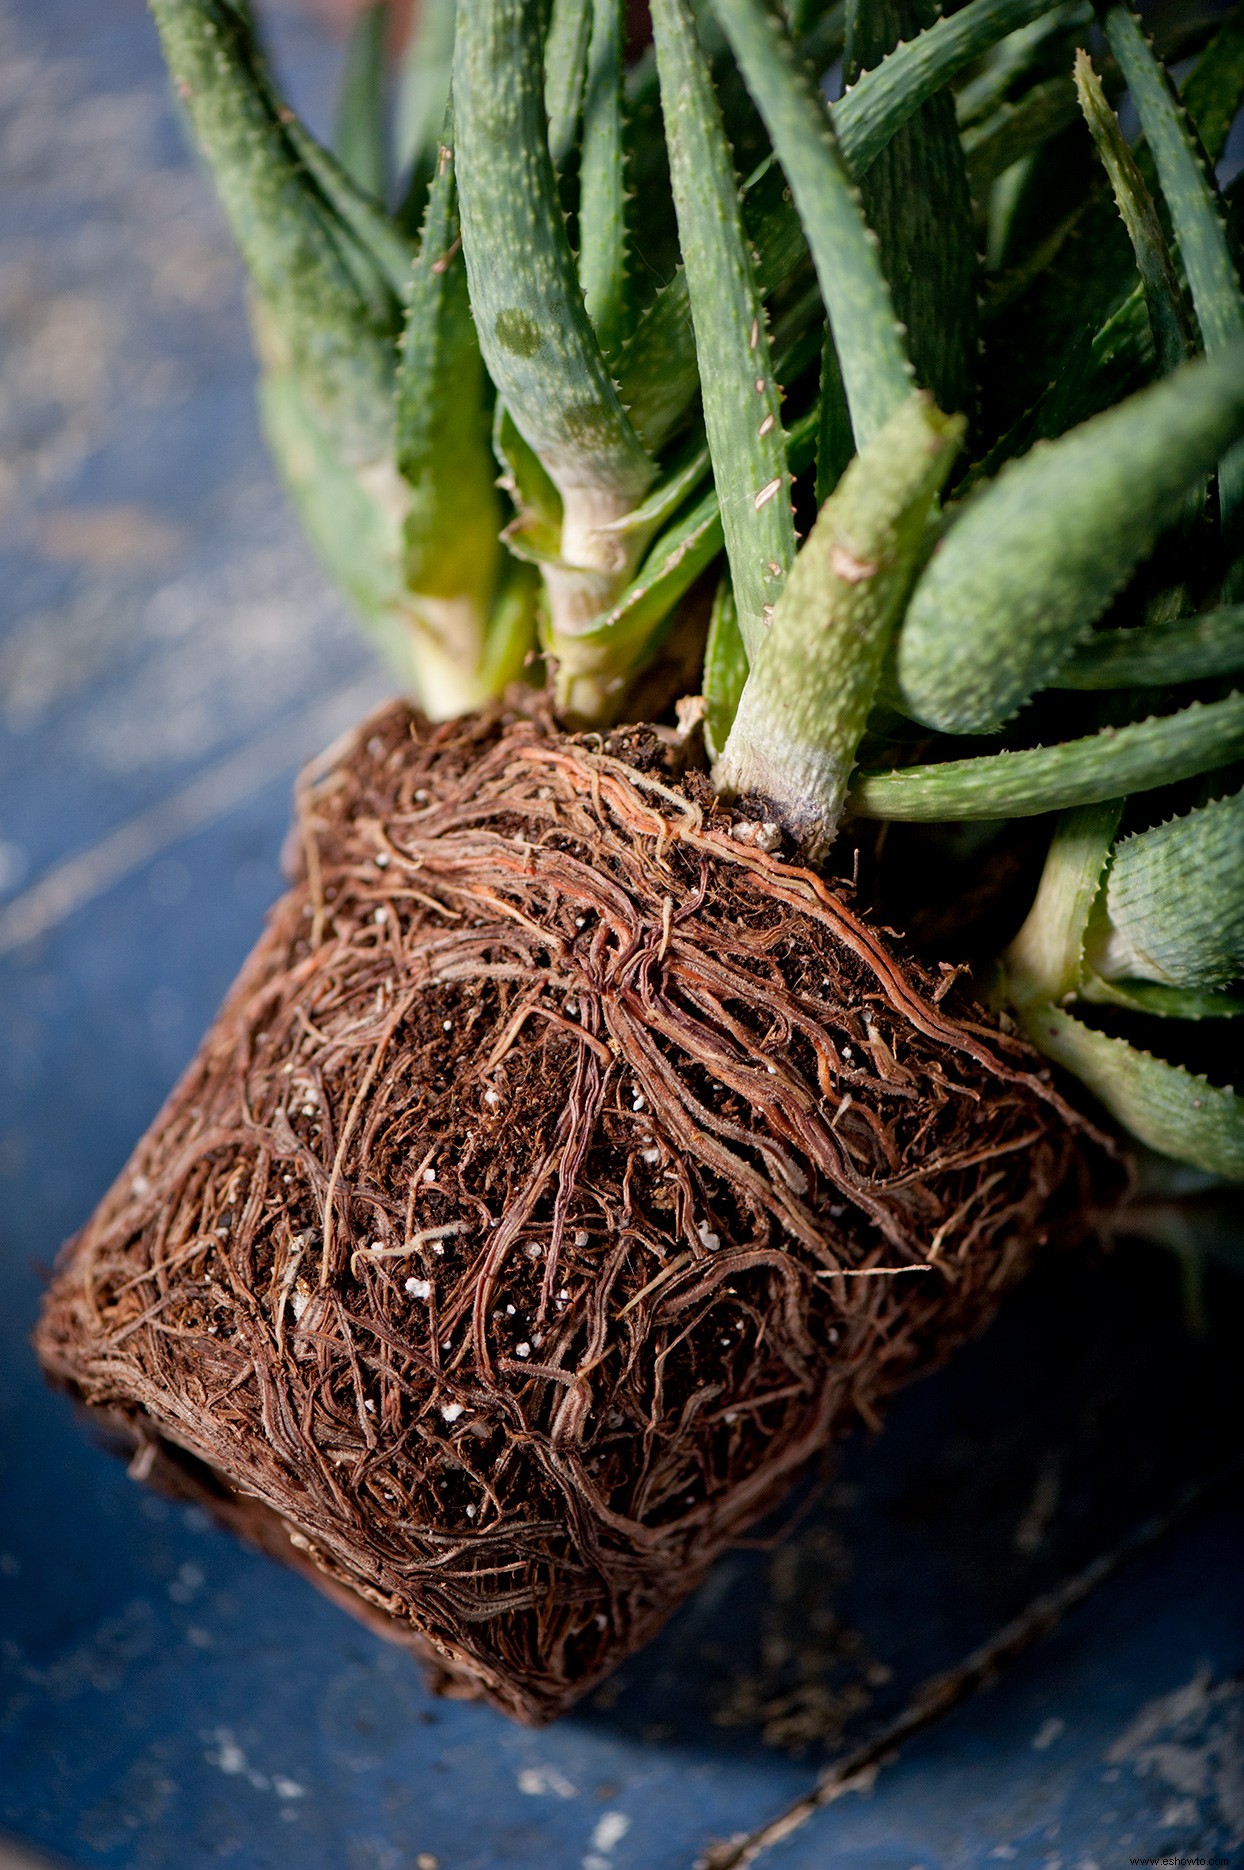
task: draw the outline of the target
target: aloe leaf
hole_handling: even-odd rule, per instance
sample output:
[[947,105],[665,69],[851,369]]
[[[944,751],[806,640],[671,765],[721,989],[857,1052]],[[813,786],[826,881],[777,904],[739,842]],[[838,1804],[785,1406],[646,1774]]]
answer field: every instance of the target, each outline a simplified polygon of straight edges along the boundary
[[956,90],[956,116],[964,129],[980,122],[1005,102],[1011,90],[1042,67],[1048,68],[1051,40],[1093,25],[1093,10],[1086,0],[1071,0],[1066,4],[1055,4],[1032,22],[1012,31],[985,55],[981,69]]
[[1076,648],[1069,663],[1059,672],[1054,685],[1060,688],[1091,690],[1130,686],[1164,686],[1233,673],[1244,668],[1244,605],[1235,605],[1193,617],[1098,633]]
[[1081,981],[1086,936],[1092,910],[1100,889],[1123,808],[1123,799],[1111,799],[1065,810],[1057,821],[1032,908],[1005,956],[1006,976],[1012,999],[1019,1005],[1045,1001],[1058,1003],[1076,991]]
[[153,0],[152,8],[170,71],[187,108],[198,142],[212,170],[221,201],[266,314],[265,327],[270,354],[279,349],[281,367],[296,370],[322,424],[347,460],[360,464],[391,457],[393,347],[399,307],[384,278],[303,165],[284,124],[249,28],[233,7],[220,0]]
[[714,771],[714,783],[725,795],[754,794],[762,796],[811,862],[819,860],[835,836],[857,750],[874,697],[890,635],[915,572],[933,506],[962,440],[963,419],[944,417],[924,394],[910,396],[849,466],[796,559],[765,636],[749,651],[750,669],[728,740]]
[[672,182],[698,354],[705,423],[741,630],[749,651],[758,642],[794,554],[795,544],[780,394],[773,372],[766,322],[743,229],[737,180],[687,0],[655,0],[652,13]]
[[[945,410],[971,413],[974,407],[977,353],[977,246],[973,206],[952,97],[945,90],[926,100],[889,142],[859,181],[864,214],[879,241],[881,262],[906,339],[916,378]],[[844,66],[848,82],[883,59],[900,41],[912,39],[937,21],[936,0],[848,0],[848,28]]]
[[[485,405],[483,368],[470,309],[465,268],[461,252],[449,128],[430,194],[399,361],[397,411],[397,465],[410,491],[404,526],[405,581],[422,630],[439,643],[445,659],[472,673],[481,665],[490,606],[499,568],[501,516]],[[433,716],[441,712],[438,698],[428,697],[424,706]],[[459,706],[463,683],[457,682],[455,696]]]
[[618,533],[639,530],[650,536],[653,530],[670,519],[711,472],[711,462],[707,442],[697,439],[681,452],[679,459],[671,464],[668,472],[642,503],[630,513],[612,524],[610,530]]
[[816,458],[816,503],[819,510],[836,486],[856,450],[854,437],[839,360],[832,332],[827,327],[823,339],[818,404],[819,415]]
[[968,174],[974,194],[982,198],[990,183],[1000,177],[1017,162],[1030,155],[1077,120],[1076,92],[1071,78],[1059,74],[1036,85],[1014,103],[1002,104],[992,116],[964,133],[963,143]]
[[334,136],[334,150],[342,166],[358,185],[377,199],[383,199],[387,182],[385,37],[388,20],[388,0],[371,0],[358,11],[348,42]]
[[400,625],[403,499],[394,474],[391,497],[377,499],[357,472],[346,464],[298,375],[285,363],[277,362],[263,372],[257,389],[263,431],[283,483],[315,553],[352,606],[375,645],[394,670],[405,693],[419,694],[419,674],[409,633]]
[[1021,416],[959,482],[956,490],[960,499],[996,475],[1003,464],[1025,452],[1038,441],[1052,439],[1114,405],[1152,379],[1156,363],[1152,331],[1143,287],[1138,283],[1092,336],[1082,333],[1063,358],[1059,374],[1038,401]]
[[1244,793],[1235,793],[1124,840],[1117,847],[1093,925],[1089,951],[1090,965],[1103,979],[1149,981],[1172,988],[1224,989],[1244,975]]
[[[1125,6],[1113,6],[1106,18],[1106,35],[1127,84],[1154,161],[1174,229],[1206,353],[1235,352],[1244,341],[1244,296],[1219,211],[1217,193],[1204,169],[1191,131],[1163,70],[1150,51],[1139,26]],[[1244,444],[1236,442],[1219,463],[1219,499],[1222,522],[1231,558],[1239,554],[1244,526]]]
[[1244,1013],[1244,996],[1225,992],[1175,988],[1146,981],[1106,980],[1087,968],[1082,976],[1077,993],[1078,998],[1090,1003],[1109,1004],[1152,1017],[1200,1020],[1239,1017]]
[[714,0],[715,8],[760,111],[790,185],[812,255],[836,347],[857,444],[864,446],[911,393],[911,373],[876,248],[838,150],[824,102],[809,81],[780,22],[765,0]]
[[1191,353],[1191,340],[1175,266],[1155,206],[1143,176],[1127,144],[1087,53],[1081,49],[1076,58],[1075,81],[1080,107],[1108,175],[1119,211],[1133,248],[1146,299],[1156,352],[1163,374],[1171,371]]
[[296,116],[286,114],[281,118],[291,145],[343,227],[349,231],[381,275],[395,299],[404,304],[408,298],[415,245],[385,211],[379,202],[350,176],[333,155],[321,145]]
[[865,175],[880,153],[910,116],[992,46],[1055,7],[1055,0],[973,0],[950,17],[939,20],[892,50],[858,78],[833,108],[833,120],[843,158],[857,180]]
[[[616,364],[621,396],[635,427],[650,452],[657,453],[684,422],[700,393],[695,341],[685,269],[680,267],[639,319]],[[762,296],[781,286],[809,257],[797,212],[788,197],[781,172],[769,158],[745,181],[741,202],[745,235]]]
[[1082,631],[1097,617],[1166,524],[1177,517],[1185,493],[1244,431],[1244,345],[1212,359],[1197,359],[1118,406],[1008,465],[960,509],[914,592],[897,648],[897,681],[903,703],[916,719],[947,732],[969,733],[994,730],[1058,673]]
[[[477,333],[488,370],[517,427],[558,488],[564,503],[562,553],[568,564],[611,578],[626,577],[629,553],[615,540],[604,539],[599,529],[636,505],[656,472],[627,419],[587,316],[559,205],[547,140],[542,77],[539,0],[466,0],[459,10],[454,61],[456,156],[463,240]],[[561,593],[592,610],[600,593]]]
[[515,509],[515,517],[506,528],[503,536],[512,555],[529,563],[560,563],[563,508],[560,494],[517,428],[504,404],[499,399],[494,408],[493,453],[502,470],[500,485],[508,493]]
[[1046,1055],[1078,1077],[1124,1128],[1155,1151],[1234,1181],[1244,1179],[1244,1097],[1092,1028],[1059,1008],[1044,1007],[1029,1015],[1025,1023],[1030,1038]]
[[1223,766],[1244,756],[1244,694],[1235,693],[1213,704],[1194,703],[1175,713],[1054,745],[883,772],[862,772],[850,790],[850,808],[860,816],[916,821],[991,819],[1030,816],[1167,785]]
[[559,172],[565,168],[576,143],[582,109],[592,23],[592,0],[552,0],[547,39],[544,52],[544,94],[548,128],[548,142],[554,165]]
[[456,0],[419,0],[402,62],[394,114],[394,145],[398,167],[426,165],[430,172],[439,144],[450,91],[456,7]]
[[623,137],[623,21],[621,0],[594,0],[585,101],[580,178],[580,238],[579,271],[587,311],[604,354],[615,354],[625,333],[627,310],[627,268],[626,191]]
[[704,659],[703,692],[706,709],[704,724],[705,744],[710,760],[716,761],[722,752],[735,717],[748,670],[747,656],[739,629],[731,584],[727,574],[721,580],[714,598]]
[[1219,162],[1226,147],[1230,130],[1244,98],[1244,12],[1238,6],[1227,18],[1186,79],[1182,88],[1182,103],[1197,131],[1203,150],[1211,163]]
[[[846,169],[858,180],[911,115],[997,40],[1049,7],[1051,0],[970,0],[970,4],[898,47],[858,81],[832,108],[832,121]],[[617,366],[623,398],[638,433],[651,451],[659,451],[681,424],[699,389],[685,277],[679,272],[639,321]],[[762,291],[768,293],[787,278],[807,252],[797,211],[776,191],[760,205],[761,178],[754,178],[745,191],[744,216],[749,241],[758,256],[757,269]]]
[[394,113],[394,155],[398,174],[406,177],[399,218],[403,226],[416,227],[421,219],[438,155],[440,135],[450,97],[456,7],[456,0],[418,0],[399,72]]

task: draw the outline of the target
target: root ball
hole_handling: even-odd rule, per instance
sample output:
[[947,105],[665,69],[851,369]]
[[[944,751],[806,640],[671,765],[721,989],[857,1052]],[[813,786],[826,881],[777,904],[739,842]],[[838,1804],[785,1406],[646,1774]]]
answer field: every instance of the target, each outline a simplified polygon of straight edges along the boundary
[[278,905],[196,1058],[100,1209],[61,1259],[37,1338],[46,1369],[242,1528],[299,1564],[433,1664],[451,1691],[482,1693],[524,1721],[550,1719],[643,1641],[831,1438],[858,1422],[875,1425],[886,1397],[981,1326],[1055,1220],[1083,1197],[1081,1130],[1031,1053],[853,913],[847,893],[732,831],[701,775],[675,776],[659,736],[566,739],[541,720],[501,710],[433,729],[393,705],[304,779],[299,798],[300,879]]

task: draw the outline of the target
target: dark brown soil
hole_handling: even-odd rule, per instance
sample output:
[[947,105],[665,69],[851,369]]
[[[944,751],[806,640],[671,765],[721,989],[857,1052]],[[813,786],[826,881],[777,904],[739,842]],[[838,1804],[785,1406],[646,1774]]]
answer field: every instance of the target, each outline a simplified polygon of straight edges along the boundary
[[935,977],[851,913],[847,893],[735,836],[701,774],[677,778],[666,734],[566,739],[539,720],[501,710],[433,730],[393,705],[304,779],[299,798],[300,879],[279,905],[189,1071],[58,1271],[36,1341],[49,1374],[113,1420],[239,1528],[311,1569],[395,1636],[438,1658],[442,1679],[532,1722],[552,1718],[645,1639],[834,1434],[877,1421],[886,1396],[982,1325],[1052,1225],[1085,1205],[1084,1128],[1054,1093],[1039,1060],[965,999],[953,970]]

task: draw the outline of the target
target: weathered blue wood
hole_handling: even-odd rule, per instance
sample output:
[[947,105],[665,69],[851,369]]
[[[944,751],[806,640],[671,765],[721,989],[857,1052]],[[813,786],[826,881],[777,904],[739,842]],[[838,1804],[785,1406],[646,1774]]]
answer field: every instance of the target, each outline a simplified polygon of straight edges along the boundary
[[[184,153],[141,0],[0,0],[0,317],[3,327],[0,457],[14,466],[0,536],[0,946],[42,916],[44,932],[0,956],[0,1829],[71,1864],[152,1870],[429,1870],[686,1870],[711,1839],[754,1831],[803,1795],[836,1744],[854,1744],[1051,1583],[1077,1569],[1241,1446],[1240,1295],[1224,1277],[1210,1286],[1216,1332],[1202,1345],[1184,1331],[1175,1269],[1137,1248],[1101,1265],[1082,1256],[1046,1266],[983,1342],[901,1401],[882,1439],[857,1446],[782,1547],[732,1555],[663,1636],[576,1716],[539,1735],[425,1693],[415,1668],[292,1577],[132,1483],[43,1387],[26,1344],[44,1264],[108,1185],[205,1025],[275,892],[293,762],[382,689],[287,519],[256,435],[237,270],[203,184]],[[1113,1580],[987,1695],[910,1744],[866,1798],[853,1792],[760,1859],[778,1870],[1109,1866],[1161,1850],[1235,1858],[1244,1846],[1244,1505],[1238,1484]],[[42,883],[137,815],[149,832],[147,858],[95,892],[79,869],[77,908],[55,910]],[[290,70],[322,119],[330,65],[326,41],[284,1],[269,8]],[[171,842],[152,810],[190,797]]]

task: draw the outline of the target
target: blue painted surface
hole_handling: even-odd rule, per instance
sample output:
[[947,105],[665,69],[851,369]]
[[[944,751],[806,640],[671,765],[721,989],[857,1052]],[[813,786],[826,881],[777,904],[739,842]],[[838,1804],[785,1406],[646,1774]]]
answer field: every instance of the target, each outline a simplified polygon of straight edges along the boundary
[[[170,844],[0,962],[0,1829],[77,1865],[196,1870],[223,1860],[258,1870],[494,1870],[687,1870],[707,1842],[762,1825],[807,1789],[825,1760],[896,1712],[915,1687],[1241,1445],[1240,1293],[1213,1276],[1209,1340],[1187,1336],[1174,1270],[1143,1250],[1050,1260],[985,1340],[901,1401],[882,1439],[850,1449],[783,1544],[732,1555],[662,1637],[572,1719],[533,1735],[480,1708],[430,1699],[410,1661],[191,1512],[140,1491],[43,1388],[26,1345],[44,1265],[106,1187],[192,1048],[276,892],[289,772]],[[0,0],[0,327],[0,457],[13,464],[0,531],[0,880],[11,908],[61,861],[281,727],[314,737],[327,699],[367,694],[367,661],[287,519],[257,439],[238,273],[204,187],[183,151],[140,0]],[[910,1745],[865,1798],[853,1793],[768,1854],[773,1870],[1108,1866],[1163,1849],[1238,1859],[1244,1842],[1244,1502],[1237,1486],[1123,1572],[988,1694]],[[313,115],[324,114],[332,48],[288,6],[275,7],[278,47]]]

